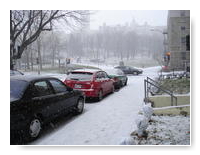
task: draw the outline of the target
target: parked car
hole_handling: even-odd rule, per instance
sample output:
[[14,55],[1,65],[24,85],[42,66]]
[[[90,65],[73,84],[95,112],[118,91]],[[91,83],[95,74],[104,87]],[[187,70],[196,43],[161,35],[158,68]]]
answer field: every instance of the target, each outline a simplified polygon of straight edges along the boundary
[[23,75],[25,74],[17,70],[10,70],[10,76],[19,75]]
[[116,68],[121,69],[124,73],[125,74],[131,74],[138,75],[143,73],[143,70],[128,66],[118,66],[114,68]]
[[114,80],[114,83],[115,89],[118,89],[126,85],[127,85],[128,77],[124,74],[122,70],[114,68],[112,69],[108,69],[104,70],[108,75],[108,76]]
[[56,78],[50,77],[34,76],[36,77],[30,76],[25,75],[23,76],[14,76],[10,77],[10,123],[11,137],[16,135],[16,133],[21,135],[22,134],[25,139],[34,139],[38,137],[41,132],[42,126],[50,121],[55,118],[59,116],[67,114],[70,112],[74,112],[78,114],[82,113],[84,108],[84,97],[82,92],[77,90],[73,90],[73,89],[65,85],[63,82]]
[[104,97],[103,96],[109,93],[114,92],[114,81],[110,78],[108,77],[107,73],[101,70],[91,69],[83,69],[79,70],[75,70],[70,72],[68,76],[64,82],[66,85],[74,89],[82,90],[85,94],[86,97],[91,98],[96,98],[99,100],[100,100]]

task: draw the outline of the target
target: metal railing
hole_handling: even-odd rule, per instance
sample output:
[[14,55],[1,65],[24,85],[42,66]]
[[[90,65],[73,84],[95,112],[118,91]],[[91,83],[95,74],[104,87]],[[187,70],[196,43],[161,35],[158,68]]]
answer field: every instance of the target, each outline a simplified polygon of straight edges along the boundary
[[[149,93],[153,94],[152,93],[152,89],[151,91],[152,86],[158,89],[159,90],[161,90],[167,94],[171,96],[171,106],[172,106],[176,105],[177,107],[177,97],[173,95],[173,92],[167,89],[165,89],[160,86],[159,87],[159,83],[152,79],[148,77],[146,77],[148,78],[144,80],[144,87],[145,99],[148,99],[149,97]],[[146,102],[148,100],[145,100],[145,104]]]

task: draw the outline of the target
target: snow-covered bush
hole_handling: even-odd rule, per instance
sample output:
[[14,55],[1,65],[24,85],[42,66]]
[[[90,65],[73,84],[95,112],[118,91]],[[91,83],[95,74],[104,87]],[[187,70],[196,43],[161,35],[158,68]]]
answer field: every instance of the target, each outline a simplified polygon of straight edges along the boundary
[[137,130],[136,131],[139,137],[147,136],[146,135],[146,130],[148,126],[148,122],[149,122],[147,118],[143,115],[138,115],[138,116],[135,122],[136,122]]
[[145,138],[147,137],[147,133],[146,130],[148,126],[148,124],[151,119],[151,117],[153,113],[153,107],[152,109],[151,104],[147,104],[143,105],[143,106],[141,110],[141,114],[143,115],[138,115],[138,116],[135,121],[137,129],[135,129],[137,130],[131,133],[133,133],[139,137],[145,137]]
[[151,119],[151,117],[153,113],[153,107],[152,109],[151,104],[147,104],[142,107],[143,114],[147,119],[149,122]]
[[125,139],[124,137],[120,143],[120,145],[136,145],[135,141],[133,137],[125,137]]

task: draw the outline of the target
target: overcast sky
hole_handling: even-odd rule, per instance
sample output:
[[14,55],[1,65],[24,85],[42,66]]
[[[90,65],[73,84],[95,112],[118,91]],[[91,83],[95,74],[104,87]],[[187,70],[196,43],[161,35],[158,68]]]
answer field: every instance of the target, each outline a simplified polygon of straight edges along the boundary
[[106,23],[106,25],[115,25],[119,24],[123,25],[126,23],[130,23],[134,16],[135,21],[139,24],[141,25],[145,23],[146,21],[149,25],[156,26],[166,26],[167,24],[167,15],[168,11],[166,10],[125,10],[116,10],[118,11],[112,10],[101,10],[103,11],[98,10],[100,11],[95,11],[95,14],[90,16],[90,28],[92,29],[96,29],[104,23]]

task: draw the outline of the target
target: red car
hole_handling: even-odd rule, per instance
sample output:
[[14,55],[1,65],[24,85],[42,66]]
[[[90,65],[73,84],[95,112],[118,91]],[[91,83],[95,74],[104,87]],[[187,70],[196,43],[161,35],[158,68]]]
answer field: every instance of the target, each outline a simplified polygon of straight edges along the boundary
[[89,97],[96,98],[100,101],[103,97],[106,94],[114,92],[114,81],[110,78],[108,76],[106,72],[100,70],[90,69],[83,69],[81,70],[77,70],[71,71],[67,78],[64,82],[67,86],[71,87],[71,88],[80,90],[84,92],[86,97],[91,98]]

